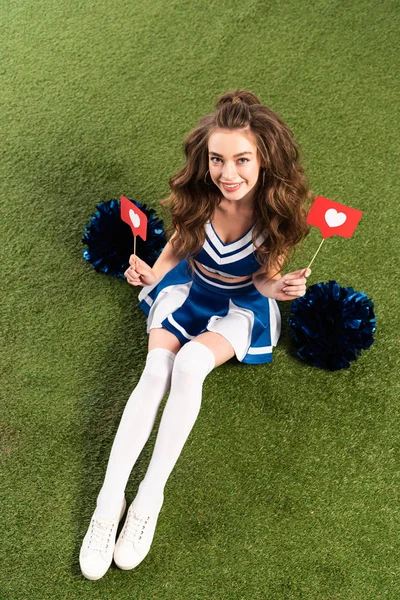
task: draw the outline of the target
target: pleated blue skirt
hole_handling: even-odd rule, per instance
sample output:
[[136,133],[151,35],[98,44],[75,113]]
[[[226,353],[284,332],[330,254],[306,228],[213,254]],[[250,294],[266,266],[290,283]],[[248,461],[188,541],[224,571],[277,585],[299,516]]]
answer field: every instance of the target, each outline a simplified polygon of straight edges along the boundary
[[142,288],[138,297],[140,307],[147,316],[147,333],[154,328],[163,328],[174,334],[183,345],[205,331],[212,331],[220,334],[230,342],[239,361],[248,364],[258,364],[272,362],[272,349],[278,343],[281,327],[281,317],[279,307],[277,302],[262,295],[257,289],[252,281],[239,283],[227,283],[205,274],[196,268],[193,275],[185,258],[156,284]]

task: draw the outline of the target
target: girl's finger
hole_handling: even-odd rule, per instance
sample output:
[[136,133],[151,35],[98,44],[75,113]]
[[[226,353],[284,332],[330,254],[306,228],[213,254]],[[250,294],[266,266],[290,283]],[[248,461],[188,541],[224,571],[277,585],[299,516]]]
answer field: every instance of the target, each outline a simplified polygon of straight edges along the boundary
[[286,296],[300,297],[304,295],[306,291],[305,288],[304,290],[294,291],[286,291],[284,292]]
[[306,277],[308,277],[311,273],[311,269],[309,268],[305,268],[294,271],[283,277],[295,278]]
[[284,284],[287,285],[305,285],[307,282],[306,278],[291,279],[286,276],[283,279]]
[[133,274],[129,268],[125,273],[126,278],[130,281],[134,281],[139,280],[139,276],[137,274]]
[[141,284],[140,280],[128,278],[127,280],[129,284],[134,285],[134,286],[141,285]]
[[306,291],[306,287],[304,285],[300,285],[298,286],[286,286],[282,288],[282,291],[286,293],[287,292],[295,293],[300,292]]
[[135,255],[131,255],[129,259],[129,264],[134,267],[137,267],[139,260],[137,256]]
[[140,273],[136,271],[133,267],[129,267],[126,272],[128,273],[130,277],[135,278],[135,279],[140,277]]
[[151,271],[151,267],[149,265],[139,258],[137,256],[131,255],[129,262],[131,266],[139,275],[148,273]]

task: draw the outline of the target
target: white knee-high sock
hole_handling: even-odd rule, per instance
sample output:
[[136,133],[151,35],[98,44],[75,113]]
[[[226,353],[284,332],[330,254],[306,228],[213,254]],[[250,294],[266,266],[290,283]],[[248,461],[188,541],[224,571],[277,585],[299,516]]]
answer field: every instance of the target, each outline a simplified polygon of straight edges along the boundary
[[215,366],[215,359],[212,351],[199,342],[191,341],[183,346],[176,356],[172,374],[170,394],[163,412],[153,453],[147,472],[139,487],[138,493],[134,501],[135,509],[146,514],[149,510],[160,510],[163,502],[164,487],[171,472],[174,467],[197,418],[201,405],[203,381],[207,375]]
[[148,352],[144,370],[125,407],[110,454],[104,482],[97,499],[97,514],[102,517],[110,519],[115,517],[119,513],[127,482],[132,469],[152,431],[159,407],[163,398],[170,387],[171,375],[175,358],[175,354],[167,349],[157,348]]

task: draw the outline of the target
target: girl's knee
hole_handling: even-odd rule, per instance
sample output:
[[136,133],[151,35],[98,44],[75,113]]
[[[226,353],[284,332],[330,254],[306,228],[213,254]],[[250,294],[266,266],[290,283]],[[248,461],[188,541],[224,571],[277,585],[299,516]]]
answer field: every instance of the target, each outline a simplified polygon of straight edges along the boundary
[[215,367],[215,358],[213,352],[203,344],[194,341],[190,341],[183,346],[176,355],[173,372],[176,373],[176,372],[196,375],[196,374],[205,376]]
[[156,348],[149,351],[147,355],[146,362],[142,377],[149,378],[156,380],[164,379],[168,379],[171,375],[176,355],[174,352],[164,348]]

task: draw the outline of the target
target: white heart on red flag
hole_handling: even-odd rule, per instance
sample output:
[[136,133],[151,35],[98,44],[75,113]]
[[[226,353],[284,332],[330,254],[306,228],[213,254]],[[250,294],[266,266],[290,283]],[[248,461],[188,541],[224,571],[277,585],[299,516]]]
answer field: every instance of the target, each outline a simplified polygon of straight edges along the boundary
[[336,235],[343,237],[350,238],[353,234],[362,215],[362,211],[355,209],[331,200],[322,196],[317,196],[312,205],[307,217],[307,223],[319,228],[324,239]]
[[346,214],[342,212],[338,212],[335,208],[331,208],[326,211],[325,216],[325,220],[329,227],[338,227],[344,224],[347,218]]
[[130,209],[129,212],[129,216],[132,223],[135,228],[138,228],[140,225],[140,218],[139,216],[134,210]]
[[145,242],[147,237],[147,225],[148,221],[146,213],[139,208],[136,204],[124,196],[120,196],[120,211],[121,219],[130,226],[131,229],[134,236],[140,236]]

